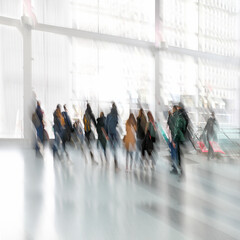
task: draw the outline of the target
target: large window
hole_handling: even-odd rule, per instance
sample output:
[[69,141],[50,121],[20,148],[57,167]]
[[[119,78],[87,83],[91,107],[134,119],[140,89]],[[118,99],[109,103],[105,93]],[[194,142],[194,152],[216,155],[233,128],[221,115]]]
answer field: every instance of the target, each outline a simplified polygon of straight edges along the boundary
[[151,51],[139,48],[97,41],[93,41],[78,39],[73,39],[73,80],[72,84],[73,88],[73,99],[98,101],[100,105],[108,102],[115,101],[127,105],[125,108],[124,118],[129,113],[129,109],[137,103],[148,104],[152,109],[154,100],[153,88],[154,80],[154,57]]
[[164,41],[166,41],[168,45],[179,47],[192,49],[197,50],[198,48],[198,5],[196,0],[191,1],[173,0],[163,0],[163,31]]
[[239,96],[239,85],[240,71],[236,65],[229,63],[223,63],[199,58],[195,58],[181,54],[177,54],[161,53],[161,69],[162,77],[160,94],[164,101],[164,105],[168,107],[181,101],[185,104],[191,116],[192,121],[198,125],[202,126],[206,124],[206,120],[209,116],[209,110],[214,110],[217,117],[220,123],[221,127],[237,126],[239,119],[239,112],[238,108]]
[[125,37],[153,42],[155,39],[155,9],[154,11],[155,4],[155,0],[140,0],[142,1],[134,0],[93,0],[89,1],[83,0],[40,0],[42,1],[34,0],[33,3],[37,19],[39,23],[43,23],[53,25],[73,28],[83,30]]
[[33,88],[38,98],[42,103],[48,127],[47,128],[51,131],[53,116],[52,114],[58,103],[63,104],[67,103],[73,117],[82,118],[86,105],[87,100],[91,103],[94,112],[97,116],[102,109],[106,113],[109,111],[111,102],[114,101],[118,104],[121,117],[124,121],[128,116],[130,111],[139,106],[139,103],[152,110],[154,105],[154,86],[155,72],[154,57],[152,51],[140,48],[98,41],[75,38],[69,38],[64,36],[48,33],[34,32],[33,37]]
[[6,17],[20,19],[20,17],[22,13],[22,8],[23,10],[22,4],[23,0],[0,0],[0,16],[4,16]]
[[199,27],[199,50],[207,52],[211,52],[216,54],[228,56],[236,56],[239,45],[239,16],[238,14],[239,10],[238,3],[239,1],[235,0],[227,1],[223,0],[215,1],[211,1],[199,0],[199,20],[200,18]]
[[0,92],[0,104],[1,108],[0,115],[0,138],[19,138],[23,137],[23,56],[22,37],[19,31],[13,28],[9,27],[4,27],[0,26]]
[[[98,116],[100,111],[109,112],[112,100],[117,103],[121,117],[125,121],[131,111],[135,112],[140,105],[144,108],[154,111],[156,103],[165,107],[182,100],[187,106],[193,120],[197,124],[203,124],[210,109],[214,109],[219,117],[220,123],[224,126],[239,125],[239,84],[240,74],[238,60],[240,56],[240,30],[239,26],[240,0],[160,0],[159,19],[159,29],[155,29],[155,0],[0,0],[0,21],[7,26],[0,25],[0,103],[2,107],[0,114],[0,137],[19,138],[23,137],[23,66],[23,60],[29,51],[23,49],[23,36],[25,26],[32,34],[32,86],[33,90],[40,101],[45,112],[45,119],[50,137],[52,130],[53,112],[57,104],[67,104],[72,118],[82,118],[88,100],[91,104],[94,112]],[[22,15],[35,19],[41,26],[41,32],[22,23],[20,19]],[[160,51],[155,47],[155,31],[161,35],[161,40],[167,44],[156,43],[159,46],[165,46]],[[158,76],[155,71],[156,59],[160,59]],[[72,31],[72,29],[93,32],[94,34]],[[17,28],[9,27],[13,23],[18,23]],[[105,35],[115,36],[108,42],[110,37]],[[221,62],[224,58],[228,59],[225,63]],[[14,18],[14,22],[6,18]],[[30,19],[25,18],[25,23]],[[159,58],[154,57],[159,53]]]
[[48,132],[51,133],[52,131],[53,112],[57,104],[69,104],[69,91],[70,73],[69,62],[71,58],[70,55],[70,42],[68,38],[64,36],[49,33],[35,32],[32,35],[32,53],[33,57],[32,66],[33,91],[36,93],[37,98],[41,103],[45,113],[45,117],[46,125]]

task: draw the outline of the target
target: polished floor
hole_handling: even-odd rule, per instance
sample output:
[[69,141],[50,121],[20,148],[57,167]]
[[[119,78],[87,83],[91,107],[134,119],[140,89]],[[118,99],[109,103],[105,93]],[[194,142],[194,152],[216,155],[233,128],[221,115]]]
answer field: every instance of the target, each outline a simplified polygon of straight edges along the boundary
[[69,149],[69,160],[65,159],[61,161],[53,159],[51,151],[46,148],[44,158],[36,157],[34,151],[20,148],[2,147],[0,151],[0,239],[28,240],[37,239],[41,240],[68,239],[98,240],[131,239],[143,240],[148,239],[185,239],[194,240],[211,239],[222,240],[240,239],[240,160],[231,161],[226,158],[219,160],[206,161],[206,157],[193,153],[184,155],[184,165],[185,175],[180,180],[177,176],[169,174],[169,164],[166,151],[163,146],[157,158],[157,168],[154,173],[150,170],[144,171],[139,169],[126,173],[124,169],[124,155],[119,152],[120,160],[120,171],[115,172],[111,161],[110,166],[102,165],[98,156],[99,165],[92,165],[90,161],[85,162],[79,150]]

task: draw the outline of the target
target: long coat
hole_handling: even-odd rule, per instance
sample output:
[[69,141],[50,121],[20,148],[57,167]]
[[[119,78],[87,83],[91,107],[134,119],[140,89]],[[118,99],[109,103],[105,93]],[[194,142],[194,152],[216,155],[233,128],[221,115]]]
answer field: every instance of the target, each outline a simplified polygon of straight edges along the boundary
[[136,136],[135,138],[136,132],[136,126],[131,125],[127,123],[126,124],[126,134],[124,138],[124,142],[126,150],[129,151],[134,151],[136,148]]
[[106,119],[105,117],[101,117],[97,119],[97,126],[98,140],[101,144],[104,150],[105,148],[106,150],[106,145],[107,141],[102,129],[104,129],[106,132],[106,124],[105,126]]

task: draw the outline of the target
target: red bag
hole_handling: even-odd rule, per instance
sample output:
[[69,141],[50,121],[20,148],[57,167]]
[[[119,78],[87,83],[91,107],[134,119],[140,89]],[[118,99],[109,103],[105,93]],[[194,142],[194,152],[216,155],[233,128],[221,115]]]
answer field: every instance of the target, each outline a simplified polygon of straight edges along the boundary
[[202,152],[206,152],[204,153],[208,152],[208,150],[203,141],[198,141],[197,143],[199,146]]
[[210,141],[210,143],[214,152],[218,152],[224,154],[226,153],[222,150],[217,142]]

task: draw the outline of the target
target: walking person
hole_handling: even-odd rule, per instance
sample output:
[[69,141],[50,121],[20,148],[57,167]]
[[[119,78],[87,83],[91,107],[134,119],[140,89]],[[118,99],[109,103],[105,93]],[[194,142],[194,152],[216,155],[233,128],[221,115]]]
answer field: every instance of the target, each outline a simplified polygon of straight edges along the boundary
[[156,140],[156,132],[157,130],[155,122],[151,112],[149,110],[147,114],[148,118],[148,121],[146,127],[145,133],[145,137],[142,144],[142,154],[143,160],[145,160],[146,161],[148,166],[150,166],[149,162],[146,157],[145,155],[145,151],[147,152],[150,159],[151,159],[152,165],[151,167],[154,171],[156,163],[154,158],[152,154],[154,150],[154,144]]
[[43,154],[43,150],[44,136],[44,123],[43,116],[44,118],[44,113],[41,107],[41,105],[39,101],[37,101],[37,106],[34,113],[33,112],[32,119],[33,123],[36,129],[37,134],[37,138],[35,146],[36,152],[39,153]]
[[195,149],[196,149],[196,145],[195,147],[193,136],[194,130],[193,124],[187,113],[187,111],[186,111],[184,106],[183,103],[179,102],[179,105],[177,106],[178,112],[179,115],[183,115],[181,116],[185,119],[186,123],[186,126],[184,134],[185,139],[185,143],[186,141],[190,141],[190,142],[194,148]]
[[214,158],[214,151],[212,145],[212,143],[217,141],[217,131],[219,128],[218,122],[217,121],[215,117],[215,113],[213,112],[212,112],[203,131],[202,136],[204,136],[205,132],[207,136],[208,150],[208,160],[211,160],[209,159]]
[[66,108],[66,103],[64,106],[64,111],[62,113],[63,116],[65,121],[66,135],[66,139],[69,143],[71,140],[71,134],[73,131],[73,127],[72,122],[69,116],[67,106]]
[[110,145],[111,148],[113,153],[115,166],[115,169],[119,169],[118,166],[117,156],[116,151],[118,140],[117,125],[118,127],[118,114],[117,107],[115,103],[112,103],[112,107],[110,112],[107,116],[106,123],[106,128],[109,139]]
[[131,113],[126,123],[126,134],[124,138],[124,143],[126,150],[126,171],[128,171],[128,159],[130,156],[130,171],[132,170],[133,156],[134,151],[135,153],[136,147],[136,136],[135,138],[137,126],[136,120],[133,114]]
[[92,162],[92,163],[97,164],[99,164],[95,161],[92,149],[92,142],[94,139],[95,138],[93,133],[92,130],[92,126],[91,128],[92,122],[95,128],[96,126],[96,122],[95,117],[92,111],[91,107],[89,103],[87,103],[87,109],[86,107],[85,113],[83,119],[85,135],[85,140],[89,149]]
[[62,105],[58,104],[53,114],[54,120],[54,127],[53,125],[55,140],[53,150],[55,157],[55,153],[57,153],[59,158],[60,158],[59,149],[61,153],[62,156],[62,149],[66,154],[68,157],[68,152],[67,154],[65,146],[66,142],[67,138],[66,139],[65,125],[65,121],[63,116],[61,112],[61,106]]
[[82,151],[83,153],[83,149],[84,137],[83,128],[81,123],[79,119],[78,119],[74,122],[73,127],[75,135],[75,139],[76,143],[75,144],[79,143],[80,147],[80,148]]
[[135,161],[138,162],[138,160],[141,165],[142,163],[141,153],[142,151],[142,144],[145,137],[145,132],[147,121],[146,117],[144,113],[144,110],[141,108],[139,111],[139,113],[137,118],[137,122],[136,139],[136,150]]
[[[187,124],[185,119],[184,116],[177,111],[175,111],[174,114],[174,123],[172,137],[172,145],[176,152],[175,153],[175,158],[173,162],[173,171],[177,171],[177,172],[180,176],[182,175],[181,158],[181,151],[180,146],[184,143],[185,139],[186,126]],[[175,105],[173,109],[177,108]]]
[[106,116],[105,118],[103,111],[102,113],[101,111],[100,116],[97,120],[97,125],[98,141],[98,147],[100,146],[102,149],[103,150],[106,162],[108,163],[106,152],[106,148],[108,137],[106,131]]
[[175,147],[174,149],[173,142],[174,130],[176,122],[176,120],[178,116],[178,110],[177,105],[174,105],[172,108],[172,113],[170,110],[169,113],[167,123],[167,124],[169,131],[168,130],[169,145],[171,156],[171,160],[172,168],[170,173],[177,174],[177,168],[175,167],[177,159],[177,152]]

